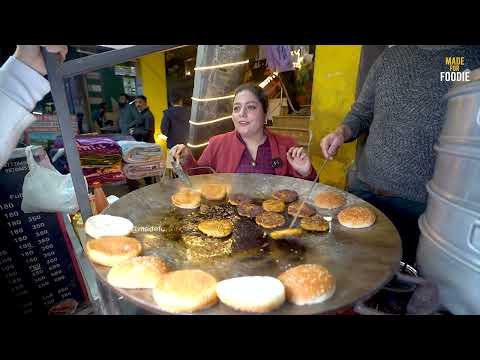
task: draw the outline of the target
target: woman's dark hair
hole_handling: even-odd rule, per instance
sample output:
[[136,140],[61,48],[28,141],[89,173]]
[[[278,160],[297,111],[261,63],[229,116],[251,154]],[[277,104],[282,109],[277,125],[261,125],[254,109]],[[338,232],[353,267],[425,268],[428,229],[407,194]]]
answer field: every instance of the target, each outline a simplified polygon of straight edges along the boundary
[[234,93],[235,96],[239,93],[243,91],[248,91],[252,93],[257,99],[260,103],[262,107],[264,113],[266,114],[268,109],[268,97],[267,95],[262,88],[257,85],[253,83],[245,83],[236,88],[236,89]]

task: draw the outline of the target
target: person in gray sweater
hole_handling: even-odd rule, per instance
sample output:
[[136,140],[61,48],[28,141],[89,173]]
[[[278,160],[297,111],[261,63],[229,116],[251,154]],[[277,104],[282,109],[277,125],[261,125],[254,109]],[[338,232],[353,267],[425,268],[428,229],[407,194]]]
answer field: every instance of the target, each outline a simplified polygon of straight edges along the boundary
[[480,46],[405,45],[387,48],[377,59],[371,68],[359,95],[343,122],[336,130],[323,138],[320,145],[325,158],[332,159],[341,145],[359,138],[363,134],[367,135],[365,144],[359,150],[353,176],[349,176],[348,191],[369,202],[380,210],[394,223],[402,239],[403,261],[409,264],[415,265],[416,251],[420,233],[418,225],[419,216],[425,211],[427,198],[426,184],[433,176],[435,158],[434,145],[437,141],[446,115],[447,104],[444,97],[453,83],[441,79],[441,73],[452,71],[446,61],[446,57],[463,57],[464,64],[459,71],[472,70],[480,67]]

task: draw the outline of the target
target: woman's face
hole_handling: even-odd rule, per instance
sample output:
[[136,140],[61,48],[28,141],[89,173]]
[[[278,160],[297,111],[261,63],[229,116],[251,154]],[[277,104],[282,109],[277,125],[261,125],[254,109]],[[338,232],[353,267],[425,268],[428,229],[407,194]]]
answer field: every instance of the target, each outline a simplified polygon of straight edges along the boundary
[[236,131],[243,137],[248,137],[253,136],[263,131],[265,118],[265,114],[261,104],[254,94],[247,90],[243,90],[237,94],[234,99],[232,118]]

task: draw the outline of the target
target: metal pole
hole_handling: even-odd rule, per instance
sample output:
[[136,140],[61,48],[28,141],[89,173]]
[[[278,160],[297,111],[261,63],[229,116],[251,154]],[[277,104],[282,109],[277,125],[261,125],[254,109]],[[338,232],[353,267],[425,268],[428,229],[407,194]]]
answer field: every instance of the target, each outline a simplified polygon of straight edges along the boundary
[[42,50],[50,83],[52,96],[54,101],[60,126],[65,151],[78,203],[84,223],[92,214],[88,195],[88,191],[85,182],[83,173],[81,168],[79,154],[76,145],[65,89],[64,77],[55,55],[47,52],[43,47]]

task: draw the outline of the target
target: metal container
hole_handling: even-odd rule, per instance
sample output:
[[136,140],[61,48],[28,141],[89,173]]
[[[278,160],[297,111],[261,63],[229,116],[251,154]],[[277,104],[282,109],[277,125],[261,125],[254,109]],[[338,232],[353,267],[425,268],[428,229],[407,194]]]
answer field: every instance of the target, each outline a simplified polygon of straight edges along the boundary
[[476,149],[468,146],[447,144],[449,145],[435,145],[435,149],[438,154],[435,166],[434,176],[431,182],[432,186],[436,189],[436,192],[449,199],[456,202],[464,202],[471,207],[480,206],[480,147]]
[[421,233],[417,255],[418,261],[418,268],[423,277],[435,283],[438,288],[440,301],[444,307],[454,314],[462,315],[473,314],[480,314],[480,267],[457,255],[454,247],[447,241],[432,231],[426,223],[425,219],[422,215],[419,222]]
[[421,234],[417,255],[417,261],[420,275],[436,283],[439,290],[440,302],[451,312],[457,314],[480,314],[480,185],[480,81],[473,81],[453,88],[446,96],[448,103],[447,117],[440,136],[439,143],[434,147],[438,154],[433,178],[427,186],[429,195],[426,212],[422,215],[419,222]]
[[446,97],[448,101],[448,107],[446,119],[440,138],[440,143],[465,144],[480,146],[480,81],[473,81],[464,85],[455,87],[448,93]]
[[427,209],[423,215],[424,221],[433,232],[437,234],[440,241],[448,243],[452,253],[457,257],[461,258],[470,263],[480,267],[480,206],[476,209],[471,208],[464,204],[455,203],[442,196],[431,184],[426,185],[429,196]]

